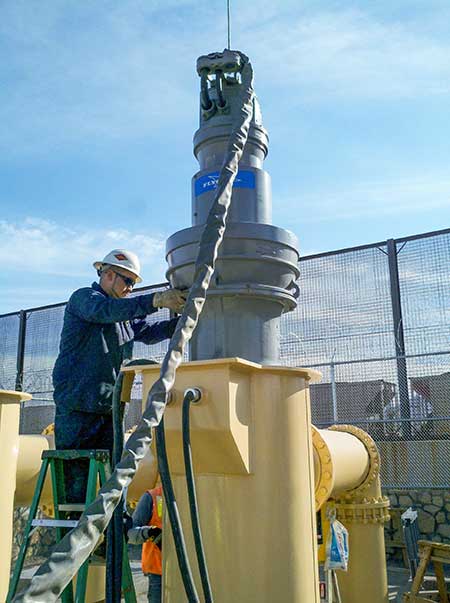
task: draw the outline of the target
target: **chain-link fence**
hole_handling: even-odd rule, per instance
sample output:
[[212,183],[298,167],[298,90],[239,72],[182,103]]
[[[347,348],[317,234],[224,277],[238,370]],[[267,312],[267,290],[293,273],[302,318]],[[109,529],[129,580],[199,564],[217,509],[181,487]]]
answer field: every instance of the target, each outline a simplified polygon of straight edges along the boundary
[[[368,431],[377,441],[383,456],[383,484],[388,487],[405,488],[447,488],[450,482],[450,372],[450,229],[408,238],[306,257],[301,260],[300,296],[298,309],[283,316],[281,323],[281,359],[283,364],[315,368],[322,371],[322,382],[311,386],[312,413],[315,424],[322,428],[334,423],[353,423]],[[4,389],[22,389],[33,394],[33,400],[25,405],[21,419],[21,433],[37,433],[53,419],[51,371],[57,354],[65,303],[0,316],[0,387]],[[167,348],[167,342],[152,346],[135,345],[134,355],[160,361]],[[130,409],[128,421],[133,424],[139,412],[137,404]],[[162,310],[153,316],[156,321],[168,318],[168,311]],[[163,285],[155,285],[144,290],[151,291]]]

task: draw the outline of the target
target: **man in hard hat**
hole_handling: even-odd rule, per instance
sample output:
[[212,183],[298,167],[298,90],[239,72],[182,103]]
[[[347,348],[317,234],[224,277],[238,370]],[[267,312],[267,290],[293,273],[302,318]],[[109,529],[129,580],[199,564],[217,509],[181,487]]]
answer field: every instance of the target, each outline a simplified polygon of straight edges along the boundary
[[[100,281],[74,292],[66,305],[59,354],[53,370],[54,398],[56,407],[55,420],[55,443],[57,449],[105,449],[113,451],[112,396],[115,382],[123,361],[132,358],[133,341],[153,344],[172,337],[178,318],[157,322],[150,322],[146,317],[161,308],[167,308],[176,313],[181,313],[187,294],[175,288],[127,298],[136,283],[141,282],[139,258],[133,253],[122,249],[115,249],[106,255],[104,259],[93,263]],[[67,502],[77,503],[85,500],[87,476],[87,459],[66,462],[65,473]]]

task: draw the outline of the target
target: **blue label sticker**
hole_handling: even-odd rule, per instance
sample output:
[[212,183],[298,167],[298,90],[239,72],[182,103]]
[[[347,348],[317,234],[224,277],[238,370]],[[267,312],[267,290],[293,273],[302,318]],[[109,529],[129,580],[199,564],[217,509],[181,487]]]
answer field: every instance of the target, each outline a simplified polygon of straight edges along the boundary
[[[202,176],[195,181],[195,196],[199,196],[204,193],[208,192],[217,188],[219,172],[212,172]],[[242,188],[255,189],[255,176],[254,172],[241,170],[238,173],[233,184],[233,188]]]

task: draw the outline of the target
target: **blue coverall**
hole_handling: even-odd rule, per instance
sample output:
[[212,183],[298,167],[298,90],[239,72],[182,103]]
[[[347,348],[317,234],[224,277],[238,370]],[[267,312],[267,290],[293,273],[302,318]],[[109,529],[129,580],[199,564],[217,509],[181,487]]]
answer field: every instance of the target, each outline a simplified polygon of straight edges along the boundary
[[[132,357],[133,340],[152,345],[172,336],[176,326],[177,318],[150,324],[145,317],[158,310],[153,305],[153,293],[129,298],[116,299],[108,296],[96,282],[91,287],[81,288],[73,293],[66,306],[60,344],[60,351],[53,370],[54,399],[56,407],[55,420],[55,443],[57,449],[108,449],[112,454],[113,440],[112,409],[112,395],[115,381],[123,361]],[[87,460],[66,462],[65,474],[67,502],[84,502],[87,477]]]

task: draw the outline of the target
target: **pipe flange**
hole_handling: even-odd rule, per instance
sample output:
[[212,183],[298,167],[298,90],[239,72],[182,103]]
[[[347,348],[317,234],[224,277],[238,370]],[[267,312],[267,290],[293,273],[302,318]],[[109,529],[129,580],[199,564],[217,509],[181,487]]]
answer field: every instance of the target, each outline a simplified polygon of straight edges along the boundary
[[334,425],[328,428],[329,430],[349,433],[357,438],[362,442],[366,449],[369,457],[369,469],[367,474],[362,483],[353,489],[346,492],[346,496],[351,493],[352,498],[355,494],[359,494],[370,488],[380,474],[380,457],[378,449],[372,437],[365,431],[353,425],[346,425],[340,424],[338,425]]
[[248,298],[261,299],[279,303],[283,306],[283,312],[286,313],[293,310],[297,307],[297,301],[293,294],[290,293],[289,290],[269,285],[259,285],[252,283],[232,283],[209,288],[208,293],[208,298],[219,297],[233,297],[240,296]]
[[333,488],[333,465],[330,451],[326,443],[320,434],[318,429],[312,424],[312,439],[313,447],[319,459],[319,466],[320,470],[316,476],[315,493],[315,504],[316,510],[317,512],[329,498]]
[[382,496],[378,497],[364,498],[361,502],[357,503],[353,502],[348,504],[337,502],[335,506],[338,520],[344,523],[383,524],[390,520],[389,510],[390,504],[389,498]]

